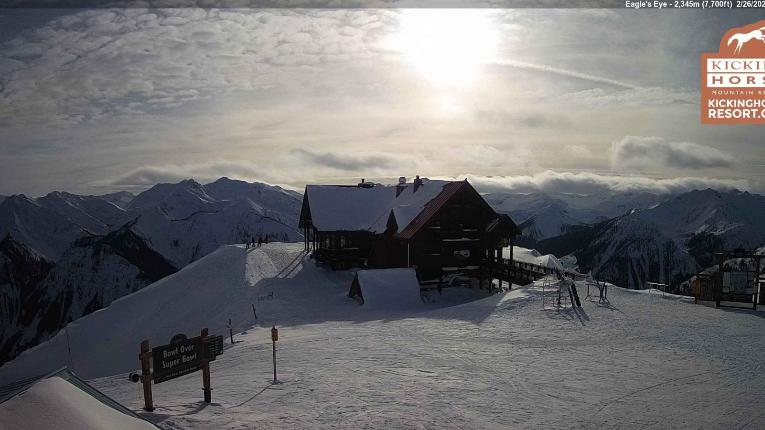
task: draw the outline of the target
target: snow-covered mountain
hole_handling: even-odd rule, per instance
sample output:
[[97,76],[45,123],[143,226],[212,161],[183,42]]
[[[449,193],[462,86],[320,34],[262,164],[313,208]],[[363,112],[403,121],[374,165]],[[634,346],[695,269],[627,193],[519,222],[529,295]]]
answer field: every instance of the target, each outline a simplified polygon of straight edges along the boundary
[[260,236],[279,241],[299,241],[303,238],[297,227],[301,198],[299,194],[273,186],[221,178],[213,183],[202,185],[190,179],[177,184],[160,184],[135,197],[128,207],[128,211],[136,217],[136,230],[147,238],[152,247],[181,267],[213,251],[222,245],[249,241]]
[[118,192],[96,196],[101,199],[113,204],[121,208],[126,209],[135,196],[132,193],[125,191]]
[[562,255],[573,254],[583,268],[592,269],[594,274],[617,284],[635,288],[647,281],[667,283],[676,283],[713,262],[713,253],[721,250],[740,247],[751,249],[762,245],[765,241],[765,196],[737,191],[718,191],[707,189],[680,194],[658,204],[642,210],[633,210],[629,213],[575,232],[542,241],[538,245],[539,251]]
[[575,256],[581,271],[592,272],[595,277],[629,288],[644,288],[645,282],[678,283],[697,271],[699,267],[694,259],[683,246],[662,232],[657,226],[646,221],[637,211],[595,225],[579,231],[542,241],[538,245],[539,252],[550,253],[561,256],[570,254]]
[[8,234],[0,243],[0,362],[5,361],[1,358],[12,356],[11,351],[22,334],[18,327],[31,327],[36,318],[30,318],[30,314],[33,308],[24,308],[31,303],[30,297],[34,294],[35,287],[47,276],[54,264],[23,244],[15,240]]
[[646,209],[672,198],[674,194],[662,194],[632,191],[609,191],[600,193],[582,194],[555,192],[545,193],[541,192],[523,193],[495,192],[483,195],[496,211],[513,215],[515,222],[520,223],[551,207],[555,207],[564,212],[574,223],[592,224],[622,215],[633,209]]
[[8,235],[0,245],[0,261],[4,261],[4,275],[0,274],[0,304],[3,310],[3,330],[0,339],[0,363],[56,333],[69,322],[102,308],[118,298],[138,290],[176,271],[175,267],[161,255],[149,247],[144,239],[131,229],[129,224],[104,236],[85,237],[75,242],[54,265]]
[[36,200],[22,195],[11,196],[0,203],[0,239],[5,238],[5,250],[0,255],[5,275],[0,275],[0,307],[3,311],[3,330],[0,334],[0,363],[54,334],[69,321],[99,309],[115,299],[140,289],[226,244],[240,243],[262,236],[274,241],[300,241],[302,237],[297,227],[301,195],[277,187],[222,178],[204,186],[190,179],[176,184],[159,184],[136,196],[125,192],[96,196],[83,196],[62,192],[53,192]]
[[43,197],[36,199],[37,203],[65,217],[70,221],[85,230],[96,235],[103,235],[112,230],[119,227],[129,221],[129,217],[123,208],[102,198],[93,196],[83,196],[62,192],[53,192]]
[[51,261],[57,260],[71,245],[77,239],[88,234],[85,230],[62,214],[24,195],[13,195],[4,200],[0,205],[0,239],[9,234],[17,241],[26,245],[36,253]]
[[527,194],[509,193],[494,193],[483,196],[496,211],[510,215],[522,231],[522,236],[516,243],[533,246],[538,241],[569,232],[586,223],[571,209],[565,201],[553,198],[546,194],[538,193]]
[[765,243],[765,196],[737,191],[722,192],[709,189],[684,193],[643,212],[643,216],[656,225],[668,235],[684,243],[701,234],[708,234],[720,238],[722,247],[730,249],[740,247],[749,249],[758,247]]

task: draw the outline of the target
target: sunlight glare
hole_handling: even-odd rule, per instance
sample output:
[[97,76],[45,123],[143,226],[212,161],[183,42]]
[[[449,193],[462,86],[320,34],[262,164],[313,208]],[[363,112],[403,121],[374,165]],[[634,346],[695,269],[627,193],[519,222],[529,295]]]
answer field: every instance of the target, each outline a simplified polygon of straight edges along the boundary
[[495,24],[488,10],[479,10],[441,9],[437,10],[411,9],[402,11],[399,17],[399,31],[392,37],[391,44],[392,48],[404,54],[418,72],[435,85],[445,87],[458,87],[466,85],[478,80],[483,65],[496,60],[498,36]]

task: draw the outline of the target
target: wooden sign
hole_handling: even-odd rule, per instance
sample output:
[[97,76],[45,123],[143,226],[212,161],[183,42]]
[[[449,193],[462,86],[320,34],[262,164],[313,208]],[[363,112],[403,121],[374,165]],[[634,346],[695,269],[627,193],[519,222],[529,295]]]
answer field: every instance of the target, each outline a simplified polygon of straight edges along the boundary
[[182,334],[174,335],[169,344],[150,349],[149,341],[145,340],[141,343],[139,358],[141,365],[141,374],[139,379],[142,383],[145,403],[144,409],[149,412],[154,410],[151,384],[164,382],[202,369],[204,400],[207,404],[211,402],[210,362],[223,352],[223,336],[209,336],[208,328],[203,328],[200,336],[189,338]]
[[221,355],[223,351],[223,337],[220,335],[216,336],[207,337],[203,343],[204,347],[204,357],[209,361],[214,361],[218,355]]
[[188,339],[181,335],[176,335],[173,339],[170,344],[152,348],[153,370],[154,368],[153,379],[154,383],[160,383],[200,370],[204,354],[201,336]]

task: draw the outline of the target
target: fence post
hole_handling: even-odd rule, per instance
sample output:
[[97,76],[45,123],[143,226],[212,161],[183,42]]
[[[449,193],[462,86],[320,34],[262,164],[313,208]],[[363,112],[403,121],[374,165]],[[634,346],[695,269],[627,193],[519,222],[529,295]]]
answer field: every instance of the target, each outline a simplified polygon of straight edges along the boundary
[[[202,361],[203,384],[203,388],[204,398],[205,403],[211,403],[211,397],[210,368],[208,359],[205,356]],[[209,333],[208,328],[204,328],[201,332],[201,345],[205,345],[205,341]]]

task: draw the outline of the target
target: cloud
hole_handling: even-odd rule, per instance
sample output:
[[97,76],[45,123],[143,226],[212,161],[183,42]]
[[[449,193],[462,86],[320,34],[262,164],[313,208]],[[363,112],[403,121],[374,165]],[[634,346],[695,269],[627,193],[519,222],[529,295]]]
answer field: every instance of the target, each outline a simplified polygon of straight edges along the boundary
[[615,91],[602,88],[594,88],[562,94],[558,99],[559,102],[576,104],[591,107],[602,107],[615,105],[620,107],[673,106],[694,106],[698,103],[699,93],[691,90],[659,87],[644,87]]
[[94,189],[141,191],[159,183],[173,183],[188,179],[194,179],[200,182],[212,182],[224,176],[231,178],[251,181],[266,182],[269,173],[252,164],[221,160],[208,163],[192,164],[171,164],[142,166],[112,178],[96,181],[91,184]]
[[[0,44],[0,116],[16,123],[41,122],[63,126],[73,125],[111,115],[153,113],[226,92],[259,90],[283,86],[295,88],[315,82],[322,65],[365,59],[370,56],[369,39],[377,30],[374,24],[384,22],[387,13],[356,11],[297,11],[173,9],[130,9],[80,11],[56,18],[41,27]],[[368,20],[353,31],[342,31],[362,17]]]
[[494,64],[511,67],[535,71],[579,79],[594,83],[603,84],[620,88],[633,90],[641,88],[638,86],[630,83],[604,77],[556,67],[540,64],[536,64],[527,62],[511,60],[499,60]]
[[[534,192],[597,195],[626,192],[646,192],[658,194],[672,194],[710,188],[721,190],[736,190],[762,192],[762,185],[741,179],[724,179],[705,177],[654,178],[643,176],[626,176],[602,174],[590,172],[571,172],[547,170],[529,175],[503,176],[489,176],[466,174],[439,178],[454,180],[468,179],[480,193],[508,192],[513,193],[530,193]],[[138,167],[120,175],[91,183],[91,191],[96,192],[123,190],[140,192],[158,183],[174,183],[191,178],[203,183],[212,182],[224,176],[235,179],[268,183],[299,191],[303,189],[304,183],[317,183],[305,176],[297,182],[293,173],[285,173],[286,170],[301,170],[300,166],[285,158],[279,166],[263,167],[255,164],[226,160],[215,160],[208,163],[152,165]],[[336,177],[327,182],[354,183],[360,178]],[[394,183],[396,176],[388,182]],[[292,168],[285,168],[291,162]],[[374,175],[364,175],[370,179]],[[373,170],[364,170],[365,174]],[[387,182],[381,177],[380,182]]]
[[618,192],[647,192],[660,194],[684,192],[699,189],[713,188],[720,190],[738,189],[743,190],[752,190],[752,184],[746,180],[721,179],[702,177],[682,177],[666,179],[658,179],[642,176],[629,176],[607,175],[588,172],[561,172],[549,170],[530,175],[508,176],[493,176],[459,175],[450,179],[462,179],[466,178],[482,193],[501,192],[532,193],[530,192],[566,193],[588,195]]
[[475,117],[478,121],[498,125],[505,126],[509,124],[518,125],[534,129],[555,129],[571,127],[573,125],[571,120],[567,115],[560,113],[554,113],[541,111],[537,112],[522,112],[514,113],[503,109],[491,110],[480,109],[475,112]]
[[306,160],[310,163],[315,165],[353,172],[395,168],[401,164],[394,156],[378,154],[366,154],[362,153],[348,154],[342,154],[331,152],[323,152],[301,149],[297,149],[292,151]]
[[737,161],[731,156],[715,148],[690,142],[670,142],[658,137],[625,136],[621,139],[613,142],[610,149],[612,169],[648,169],[654,171],[658,168],[697,169],[725,167],[733,167]]

